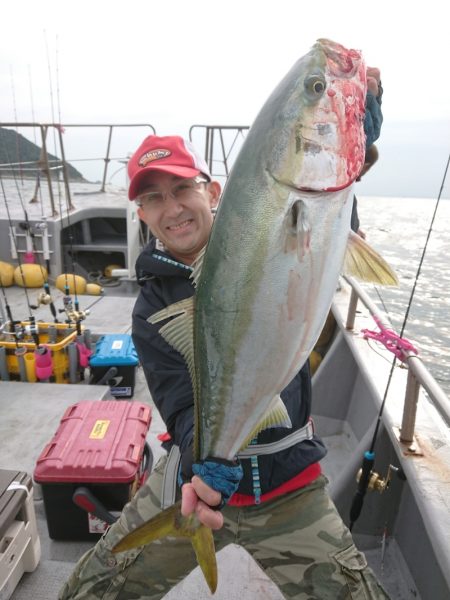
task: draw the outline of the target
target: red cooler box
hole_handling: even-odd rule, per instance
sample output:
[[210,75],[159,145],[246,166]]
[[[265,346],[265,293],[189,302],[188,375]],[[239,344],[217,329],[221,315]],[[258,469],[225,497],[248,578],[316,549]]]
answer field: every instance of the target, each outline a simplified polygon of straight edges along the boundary
[[147,452],[147,465],[145,458],[145,441],[151,420],[151,408],[142,402],[106,401],[89,401],[77,403],[67,409],[53,438],[44,449],[38,459],[34,473],[34,480],[42,486],[49,536],[56,540],[89,540],[97,538],[105,531],[111,512],[120,512],[136,491],[150,466],[150,457]]

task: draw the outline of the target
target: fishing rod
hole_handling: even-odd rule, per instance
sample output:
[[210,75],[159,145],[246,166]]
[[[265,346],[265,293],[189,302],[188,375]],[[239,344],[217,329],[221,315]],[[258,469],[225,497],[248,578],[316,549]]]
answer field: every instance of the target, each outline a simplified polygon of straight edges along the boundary
[[[2,177],[0,172],[0,185],[2,192],[11,232],[12,240],[15,250],[22,279],[24,286],[24,291],[29,312],[29,317],[30,325],[29,332],[37,347],[39,344],[39,339],[38,332],[34,315],[32,313],[32,309],[27,289],[25,285],[25,277],[22,264],[18,250],[17,244],[16,235],[12,226],[12,221],[9,208]],[[22,336],[23,332],[16,332],[16,336]],[[12,321],[15,323],[20,323],[20,321]]]
[[[15,122],[18,123],[16,104],[15,90],[15,86],[12,66],[10,66],[10,73],[12,93],[13,107]],[[16,128],[16,150],[19,163],[19,172],[22,185],[23,183],[23,175],[22,166],[20,158],[20,148],[17,127]]]
[[[74,294],[74,302],[72,302],[68,280],[67,270],[64,265],[65,275],[65,281],[63,302],[64,308],[59,312],[65,312],[68,318],[68,323],[74,323],[78,336],[82,336],[81,321],[85,319],[89,312],[89,310],[81,311],[78,296],[75,269],[73,234],[73,229],[70,218],[70,213],[71,207],[68,196],[65,197],[66,207],[66,215],[68,226],[68,232]],[[56,66],[56,84],[57,106],[59,122],[58,128],[61,128],[61,110],[60,101],[59,78],[58,41],[58,36],[56,36],[55,64]],[[45,29],[44,34],[46,48],[49,77],[50,94],[52,121],[55,124],[55,111],[51,70],[50,56]],[[61,195],[59,173],[58,175],[58,194],[60,213],[62,215]],[[53,127],[55,153],[56,155],[56,131]],[[65,261],[63,256],[63,263]]]
[[[29,219],[28,215],[14,170],[12,170],[13,177],[22,210],[26,221],[19,222],[19,227],[25,232],[27,249],[25,256],[25,262],[36,262],[41,272],[43,291],[37,298],[37,305],[28,304],[32,310],[36,310],[40,304],[49,305],[50,310],[55,322],[58,322],[56,308],[53,301],[49,284],[46,278],[43,266],[39,259],[39,254],[36,247],[34,231]],[[9,211],[9,207],[7,207],[8,218],[11,232],[12,246],[14,248],[13,257],[20,262],[19,252]],[[45,233],[42,230],[41,236],[43,249],[43,254],[48,266],[47,273],[49,273],[50,261],[50,257],[48,243],[48,237],[45,242]],[[11,164],[8,148],[4,142],[3,146],[7,160]],[[25,280],[22,273],[22,277],[24,284],[24,289],[26,289]],[[3,188],[4,197],[6,205],[6,195]],[[18,132],[16,132],[17,140],[19,137]]]
[[0,279],[2,294],[4,301],[4,307],[6,311],[7,321],[8,322],[4,324],[9,326],[9,332],[12,333],[14,332],[14,326],[17,321],[14,321],[12,314],[11,308],[9,304],[5,289],[3,282],[3,278],[0,274]]
[[[350,520],[349,529],[351,531],[362,510],[365,495],[369,485],[375,460],[375,447],[386,401],[389,389],[396,364],[397,357],[394,353],[394,357],[391,367],[385,391],[378,415],[376,424],[369,450],[364,453],[357,489],[352,502],[350,510]],[[407,323],[418,280],[420,275],[437,212],[440,202],[450,162],[450,154],[449,154],[438,196],[435,205],[424,246],[409,299],[400,333],[398,337],[401,341]]]
[[[33,89],[32,84],[31,69],[29,64],[28,66],[28,76],[30,97],[31,115],[31,122],[34,123],[36,122],[34,107]],[[40,170],[37,170],[35,190],[32,198],[29,203],[36,203],[38,200],[38,190],[40,193]],[[34,143],[37,147],[37,141],[35,128],[33,126],[33,135]],[[42,215],[43,213],[43,204],[41,204],[42,208]]]

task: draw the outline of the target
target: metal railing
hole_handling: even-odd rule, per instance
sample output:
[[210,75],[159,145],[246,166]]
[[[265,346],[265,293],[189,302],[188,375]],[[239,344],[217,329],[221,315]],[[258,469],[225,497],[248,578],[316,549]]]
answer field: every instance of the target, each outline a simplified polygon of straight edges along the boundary
[[[189,138],[192,143],[199,135],[203,142],[204,148],[204,157],[212,175],[227,178],[230,172],[232,165],[240,147],[249,129],[249,126],[233,126],[203,125],[195,124],[190,127],[189,132]],[[217,169],[219,165],[223,168],[223,172]],[[200,141],[195,145],[200,148]]]
[[[404,354],[404,361],[408,367],[408,372],[400,437],[401,442],[409,443],[413,441],[418,400],[421,386],[426,391],[432,403],[438,411],[448,426],[450,426],[450,400],[418,356],[407,349]],[[387,328],[391,327],[384,316],[362,287],[352,278],[343,277],[351,287],[351,295],[348,308],[346,326],[349,331],[354,329],[356,312],[358,301],[362,302],[372,316],[377,318],[382,325]]]
[[[120,128],[127,128],[148,127],[154,135],[156,133],[155,129],[152,125],[147,123],[135,124],[68,124],[46,123],[18,122],[1,122],[0,127],[6,128],[10,127],[16,130],[19,128],[36,128],[40,130],[41,143],[40,158],[34,162],[37,171],[44,174],[47,181],[52,212],[54,216],[57,215],[54,198],[52,177],[51,173],[55,168],[62,171],[67,204],[71,210],[73,207],[70,190],[68,169],[63,138],[63,133],[67,130],[73,128],[107,128],[108,132],[107,145],[105,154],[99,157],[86,158],[81,160],[102,160],[104,163],[101,187],[96,193],[105,191],[108,168],[111,160],[126,161],[128,157],[111,158],[111,146],[113,130]],[[55,151],[60,154],[60,159],[56,160],[49,158],[49,153],[47,149],[47,136],[49,129],[53,129],[57,136],[60,147]],[[24,165],[34,164],[29,161],[22,163],[20,161],[15,163],[9,162],[0,166],[1,167],[12,169]]]

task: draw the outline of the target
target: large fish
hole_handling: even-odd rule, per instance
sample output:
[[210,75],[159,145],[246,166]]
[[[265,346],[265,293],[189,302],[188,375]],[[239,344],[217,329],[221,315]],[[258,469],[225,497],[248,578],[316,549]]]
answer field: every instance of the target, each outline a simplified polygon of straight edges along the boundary
[[[361,238],[351,233],[350,224],[353,198],[352,185],[364,164],[365,140],[363,127],[366,90],[366,69],[360,53],[322,38],[293,67],[270,96],[252,126],[229,176],[205,253],[195,270],[196,293],[194,297],[171,306],[150,318],[153,323],[172,317],[160,330],[165,339],[185,356],[192,377],[195,401],[195,458],[202,459],[212,456],[231,460],[258,431],[268,426],[289,425],[289,419],[279,395],[306,361],[318,337],[330,307],[347,250],[353,271],[357,270],[363,278],[391,284],[397,280],[386,264]],[[114,550],[120,551],[169,534],[167,520],[176,521],[177,535],[189,535],[210,588],[214,591],[216,584],[215,559],[209,530],[195,523],[195,517],[181,518],[177,504],[125,538]]]

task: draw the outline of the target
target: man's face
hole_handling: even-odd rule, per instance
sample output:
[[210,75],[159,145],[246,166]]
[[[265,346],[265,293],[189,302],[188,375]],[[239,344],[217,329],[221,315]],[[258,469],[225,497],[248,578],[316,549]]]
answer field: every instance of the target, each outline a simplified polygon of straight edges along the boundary
[[145,222],[155,237],[161,241],[170,254],[185,264],[191,264],[201,249],[205,246],[211,230],[213,219],[211,209],[217,206],[220,194],[220,186],[219,182],[196,183],[191,179],[184,179],[170,174],[154,171],[137,199],[141,204],[137,211],[141,220]]

